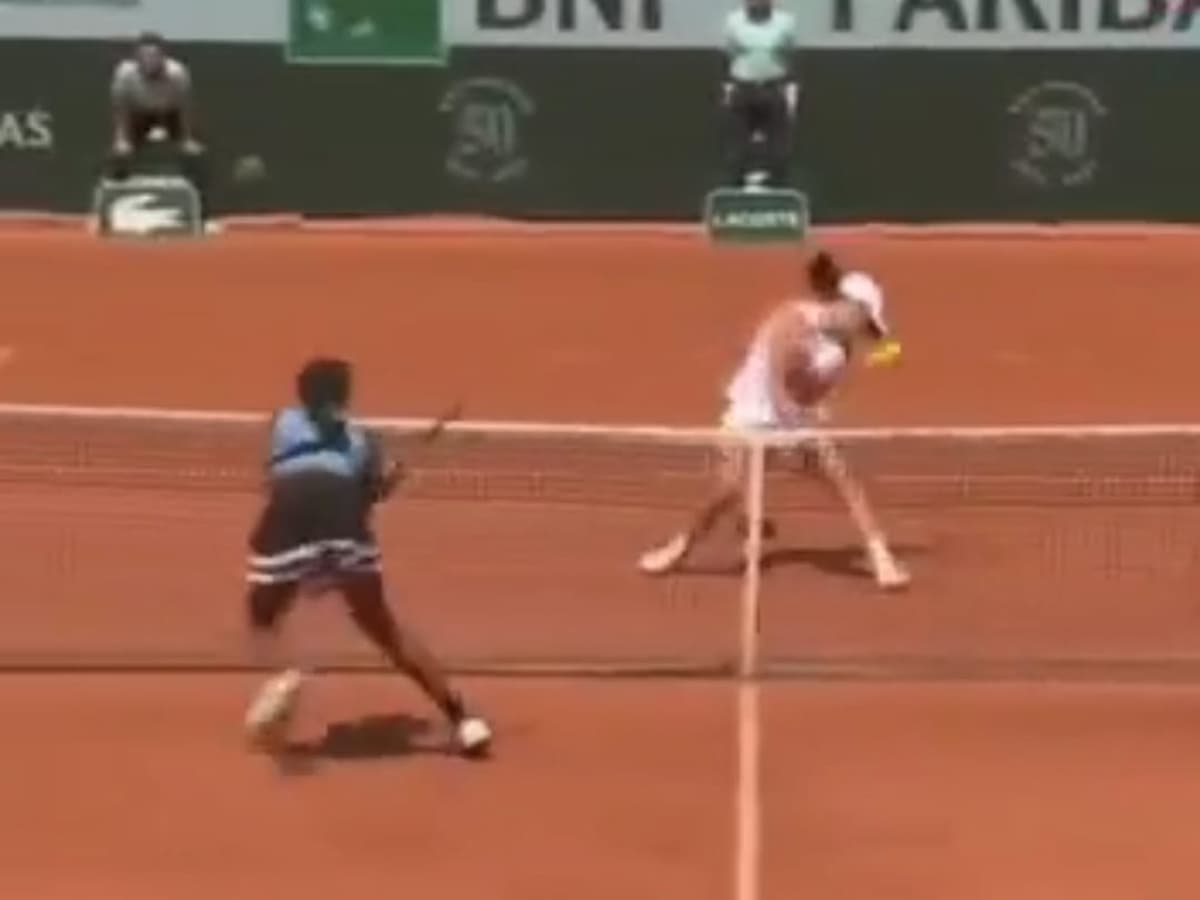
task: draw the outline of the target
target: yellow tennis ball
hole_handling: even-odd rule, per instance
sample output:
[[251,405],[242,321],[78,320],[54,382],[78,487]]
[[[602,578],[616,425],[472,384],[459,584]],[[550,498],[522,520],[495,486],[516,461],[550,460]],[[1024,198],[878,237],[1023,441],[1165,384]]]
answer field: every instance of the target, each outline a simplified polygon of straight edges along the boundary
[[899,341],[889,340],[873,351],[868,358],[868,364],[874,367],[883,367],[893,365],[898,361],[902,354],[902,349]]

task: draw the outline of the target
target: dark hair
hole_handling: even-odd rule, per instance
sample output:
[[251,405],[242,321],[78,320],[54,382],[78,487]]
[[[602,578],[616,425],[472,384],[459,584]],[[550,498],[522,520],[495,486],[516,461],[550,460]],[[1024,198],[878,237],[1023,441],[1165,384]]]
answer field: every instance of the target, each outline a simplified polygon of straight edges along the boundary
[[150,31],[145,31],[138,35],[135,42],[135,47],[139,48],[146,47],[155,47],[161,50],[165,48],[166,42],[162,35],[156,32]]
[[844,272],[829,252],[821,251],[808,263],[807,270],[808,279],[812,289],[818,293],[826,296],[836,294]]
[[340,448],[347,439],[346,432],[345,411],[350,401],[352,382],[352,367],[347,361],[335,358],[316,358],[306,363],[297,376],[296,385],[298,399],[317,429],[322,443]]

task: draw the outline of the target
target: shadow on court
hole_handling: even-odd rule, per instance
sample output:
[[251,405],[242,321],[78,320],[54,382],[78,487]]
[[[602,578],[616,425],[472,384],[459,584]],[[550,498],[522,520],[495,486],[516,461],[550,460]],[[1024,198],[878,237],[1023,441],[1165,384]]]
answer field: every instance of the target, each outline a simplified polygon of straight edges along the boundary
[[445,734],[426,719],[404,714],[382,716],[368,716],[354,720],[331,723],[318,740],[293,742],[275,760],[281,772],[288,775],[310,775],[327,763],[366,762],[422,756],[453,755],[453,748],[448,745]]
[[[792,567],[806,567],[836,577],[871,580],[873,576],[862,547],[856,544],[836,547],[813,548],[793,547],[772,548],[763,553],[761,566],[764,577],[776,570]],[[724,560],[698,560],[684,565],[679,571],[679,575],[704,577],[743,577],[745,565],[739,560],[731,558]],[[928,555],[931,551],[930,547],[897,543],[892,549],[900,562],[910,562]]]

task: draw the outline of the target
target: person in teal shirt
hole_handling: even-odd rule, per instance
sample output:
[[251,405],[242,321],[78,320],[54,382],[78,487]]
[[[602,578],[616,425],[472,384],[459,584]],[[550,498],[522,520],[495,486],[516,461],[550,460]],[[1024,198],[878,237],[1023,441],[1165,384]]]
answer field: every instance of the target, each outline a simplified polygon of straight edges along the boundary
[[724,99],[730,127],[730,178],[733,186],[742,186],[753,167],[751,159],[755,136],[761,136],[766,183],[777,186],[786,183],[790,145],[790,136],[798,89],[793,79],[792,62],[797,40],[797,27],[794,15],[776,7],[773,0],[745,0],[743,6],[728,15],[725,22],[725,47],[729,63]]

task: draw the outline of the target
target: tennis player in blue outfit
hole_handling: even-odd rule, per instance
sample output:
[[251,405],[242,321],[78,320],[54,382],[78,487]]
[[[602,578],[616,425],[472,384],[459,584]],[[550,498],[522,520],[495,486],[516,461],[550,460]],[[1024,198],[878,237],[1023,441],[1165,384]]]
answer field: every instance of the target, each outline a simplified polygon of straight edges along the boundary
[[279,631],[287,612],[302,593],[338,588],[356,625],[396,668],[412,678],[448,719],[458,749],[466,755],[484,755],[491,745],[491,730],[485,720],[470,713],[428,648],[394,617],[386,602],[379,548],[370,524],[373,506],[389,496],[399,480],[400,467],[386,460],[378,438],[347,417],[353,377],[350,364],[339,359],[316,359],[306,364],[297,377],[298,404],[279,411],[272,424],[270,456],[267,465],[269,496],[250,537],[248,616],[258,661],[280,670],[262,686],[247,712],[246,727],[255,746],[274,751],[286,746],[287,731],[307,675],[294,663],[288,667],[280,657]]

